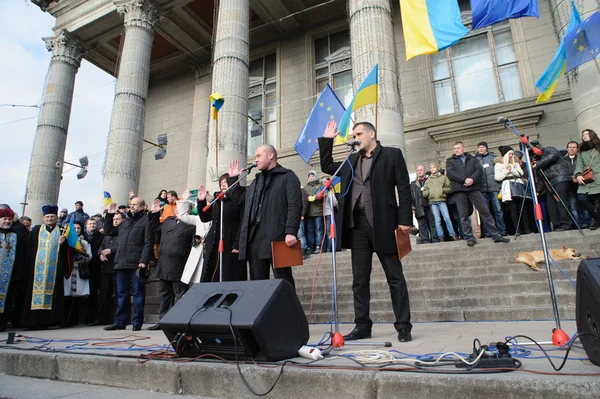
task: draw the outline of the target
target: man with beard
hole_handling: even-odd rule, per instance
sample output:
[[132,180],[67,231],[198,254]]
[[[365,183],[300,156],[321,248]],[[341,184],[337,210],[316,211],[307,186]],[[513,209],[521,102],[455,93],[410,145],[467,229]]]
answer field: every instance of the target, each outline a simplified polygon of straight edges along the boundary
[[28,258],[25,278],[27,286],[26,290],[25,303],[22,325],[31,329],[46,329],[51,326],[62,325],[64,317],[64,287],[65,268],[67,260],[66,255],[67,244],[65,236],[61,234],[60,229],[57,225],[58,205],[47,205],[42,207],[43,217],[43,224],[34,227],[29,234],[27,248]]
[[14,306],[17,286],[22,278],[26,251],[26,236],[13,229],[14,212],[9,208],[0,209],[0,332],[5,331],[7,327],[8,320],[16,310]]

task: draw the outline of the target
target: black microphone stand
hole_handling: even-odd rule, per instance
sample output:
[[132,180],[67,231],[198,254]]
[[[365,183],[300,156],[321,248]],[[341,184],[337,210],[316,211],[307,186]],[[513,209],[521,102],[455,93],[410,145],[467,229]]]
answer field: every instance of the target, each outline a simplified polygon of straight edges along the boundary
[[550,256],[547,245],[545,234],[543,227],[543,216],[541,206],[538,200],[531,161],[528,149],[531,148],[535,151],[541,151],[533,147],[529,142],[525,134],[520,133],[511,120],[502,118],[498,122],[503,122],[504,126],[520,138],[522,151],[524,155],[528,173],[528,180],[534,207],[535,217],[541,241],[546,271],[556,327],[553,331],[552,337],[552,341],[555,346],[563,346],[569,341],[569,337],[561,328],[560,319],[552,273],[549,262]]
[[225,195],[230,193],[233,188],[237,187],[240,183],[250,172],[256,165],[254,163],[249,166],[243,169],[237,180],[230,186],[226,190],[222,191],[208,204],[202,209],[202,212],[207,212],[217,201],[221,200],[220,215],[220,237],[218,250],[219,252],[219,282],[223,282],[223,264],[224,242],[223,238],[224,232],[223,233],[224,228],[223,224],[224,214],[224,203],[223,199]]

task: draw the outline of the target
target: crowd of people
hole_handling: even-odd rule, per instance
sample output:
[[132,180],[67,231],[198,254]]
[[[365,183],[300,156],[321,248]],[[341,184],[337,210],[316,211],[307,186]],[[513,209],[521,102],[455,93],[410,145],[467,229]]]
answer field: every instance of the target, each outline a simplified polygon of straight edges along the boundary
[[[465,145],[461,141],[454,143],[454,155],[448,158],[444,170],[434,163],[429,165],[429,172],[423,164],[416,167],[416,180],[411,182],[412,208],[418,223],[419,244],[465,240],[470,247],[477,243],[472,231],[471,218],[474,208],[478,211],[481,222],[481,237],[490,237],[497,242],[508,242],[507,234],[521,235],[537,232],[537,226],[535,222],[527,166],[522,152],[509,146],[499,146],[497,155],[490,151],[486,142],[479,142],[475,155],[465,152]],[[534,174],[534,185],[544,216],[543,221],[544,231],[563,231],[580,228],[597,229],[600,225],[598,210],[600,203],[600,181],[589,178],[590,172],[600,172],[600,160],[596,156],[600,148],[600,140],[593,130],[587,129],[582,132],[582,142],[569,141],[563,154],[557,148],[549,146],[542,147],[538,141],[530,142],[536,151],[529,150]]]
[[[361,141],[359,151],[342,164],[332,159],[333,138],[338,134],[335,122],[330,122],[319,142],[322,171],[331,174],[340,169],[340,191],[324,196],[319,194],[331,185],[311,169],[303,187],[295,173],[279,164],[276,150],[267,144],[256,150],[255,163],[259,171],[248,188],[236,183],[241,173],[238,161],[231,161],[228,172],[219,178],[219,191],[210,194],[203,185],[192,202],[189,189],[180,195],[172,190],[164,190],[150,203],[130,192],[130,202],[124,205],[111,204],[103,213],[89,216],[80,200],[71,213],[54,205],[43,206],[43,224],[31,228],[31,218],[17,216],[8,205],[0,205],[0,329],[23,327],[33,329],[76,326],[81,321],[91,326],[104,325],[105,330],[123,330],[130,323],[134,331],[142,329],[147,285],[155,268],[159,287],[161,318],[196,283],[269,279],[271,273],[295,286],[291,267],[272,268],[271,241],[285,241],[290,248],[299,242],[304,255],[351,248],[356,327],[345,338],[349,340],[370,337],[372,324],[369,314],[371,265],[373,253],[377,253],[388,279],[400,342],[412,340],[408,291],[396,252],[395,229],[408,233],[413,227],[411,209],[418,222],[419,243],[465,240],[470,247],[476,244],[470,220],[474,207],[482,220],[482,236],[508,243],[507,233],[528,234],[535,231],[524,154],[507,146],[498,147],[499,156],[489,151],[487,143],[480,142],[474,155],[467,153],[463,142],[455,142],[454,155],[447,159],[445,170],[433,163],[416,167],[416,179],[410,183],[402,152],[377,142],[375,129],[368,121],[355,124],[352,137]],[[540,150],[532,153],[535,187],[549,221],[548,228],[558,232],[579,226],[597,230],[599,223],[600,180],[590,179],[590,172],[600,172],[600,141],[594,131],[587,129],[582,132],[582,143],[569,142],[564,156],[555,148],[531,144]],[[335,228],[337,248],[331,247],[330,228]],[[68,237],[70,228],[75,230],[76,244]]]

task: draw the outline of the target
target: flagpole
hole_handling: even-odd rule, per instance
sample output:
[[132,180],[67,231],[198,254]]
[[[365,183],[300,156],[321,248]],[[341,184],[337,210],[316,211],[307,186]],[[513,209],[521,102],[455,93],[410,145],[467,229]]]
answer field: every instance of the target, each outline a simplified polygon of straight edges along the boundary
[[219,153],[218,144],[218,114],[217,112],[217,117],[215,121],[215,136],[216,144],[215,148],[216,154],[216,173],[217,177],[219,175],[218,162],[218,151]]
[[377,82],[377,87],[376,91],[377,91],[376,95],[375,112],[375,126],[376,132],[378,129],[378,104],[379,100],[378,99],[378,90],[379,86]]

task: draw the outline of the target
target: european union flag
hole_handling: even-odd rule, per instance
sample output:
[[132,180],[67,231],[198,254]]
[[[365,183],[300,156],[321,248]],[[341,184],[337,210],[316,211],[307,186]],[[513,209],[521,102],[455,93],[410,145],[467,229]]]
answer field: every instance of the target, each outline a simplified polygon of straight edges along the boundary
[[564,41],[566,50],[567,64],[566,72],[570,71],[576,67],[593,60],[600,54],[600,12],[597,11],[566,35]]
[[296,151],[303,160],[308,163],[310,159],[317,150],[318,146],[317,139],[322,136],[326,126],[329,121],[334,120],[339,123],[345,111],[344,107],[336,95],[328,83],[319,97],[310,114],[294,147]]
[[531,16],[539,18],[538,1],[536,0],[471,0],[472,20],[472,30],[478,29],[504,20],[518,18],[526,16]]

